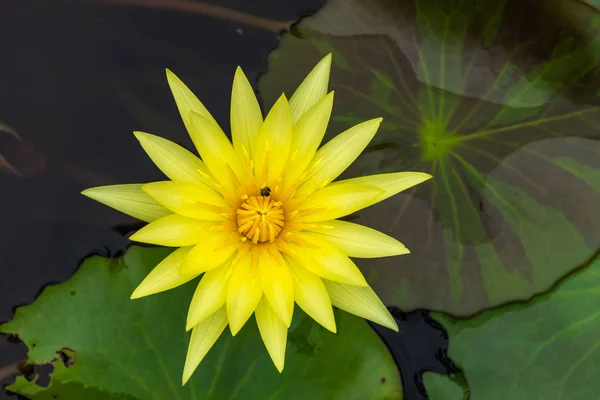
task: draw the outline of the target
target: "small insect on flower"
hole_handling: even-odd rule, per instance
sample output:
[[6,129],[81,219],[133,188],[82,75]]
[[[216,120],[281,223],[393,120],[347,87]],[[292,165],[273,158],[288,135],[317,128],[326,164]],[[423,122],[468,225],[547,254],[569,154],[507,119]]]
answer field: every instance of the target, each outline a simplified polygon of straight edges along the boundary
[[261,189],[260,192],[263,197],[269,197],[271,193],[271,189],[269,187],[265,187]]
[[410,253],[405,246],[393,238],[370,228],[337,219],[379,202],[432,177],[419,172],[398,172],[334,181],[359,155],[377,132],[381,118],[366,121],[348,129],[319,148],[330,118],[334,92],[327,93],[332,55],[327,55],[311,71],[289,100],[282,94],[264,118],[251,86],[240,68],[235,71],[231,102],[231,142],[205,107],[172,72],[167,71],[167,78],[184,123],[201,158],[171,141],[146,133],[134,132],[144,150],[169,180],[144,184],[125,184],[92,188],[81,192],[86,196],[149,223],[130,237],[134,241],[178,248],[153,269],[130,296],[138,298],[169,290],[201,276],[187,313],[187,329],[192,331],[182,379],[184,385],[227,326],[234,337],[253,314],[268,352],[276,368],[281,372],[284,367],[286,344],[295,304],[328,330],[337,332],[332,305],[397,331],[397,325],[350,257],[359,258],[386,257]]

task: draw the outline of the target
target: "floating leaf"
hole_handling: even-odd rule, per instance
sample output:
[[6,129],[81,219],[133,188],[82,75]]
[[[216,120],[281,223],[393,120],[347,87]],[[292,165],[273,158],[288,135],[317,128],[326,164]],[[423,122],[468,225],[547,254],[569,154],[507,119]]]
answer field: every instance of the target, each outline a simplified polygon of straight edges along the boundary
[[468,391],[465,390],[457,379],[452,376],[438,374],[430,372],[426,372],[423,376],[423,382],[427,390],[427,393],[429,400],[469,400]]
[[[33,304],[18,309],[14,319],[0,327],[0,332],[18,335],[29,347],[29,362],[37,364],[52,363],[55,368],[48,387],[42,388],[20,376],[8,389],[32,399],[145,399],[291,399],[402,399],[400,378],[394,362],[383,343],[363,320],[341,312],[337,315],[338,335],[319,331],[303,313],[296,312],[288,346],[285,371],[280,375],[271,363],[254,323],[249,323],[234,338],[226,331],[217,341],[186,386],[181,387],[181,375],[189,337],[185,330],[185,314],[194,290],[194,283],[160,294],[137,300],[129,300],[131,293],[152,267],[168,254],[167,249],[132,247],[121,259],[89,258],[70,280],[59,285],[47,287]],[[311,337],[305,339],[300,336],[312,331]]]
[[[544,3],[516,0],[418,0],[397,2],[386,0],[331,0],[314,16],[301,21],[270,57],[269,70],[259,84],[266,104],[271,104],[283,89],[289,93],[312,63],[328,51],[334,53],[330,87],[337,95],[328,137],[360,121],[382,115],[384,121],[369,148],[342,177],[403,170],[426,171],[435,177],[430,181],[358,214],[362,222],[402,240],[413,253],[399,258],[357,261],[384,302],[406,309],[427,308],[465,315],[516,299],[526,299],[546,289],[586,259],[600,246],[600,194],[591,184],[600,169],[600,99],[596,96],[600,87],[600,14],[588,5],[577,0],[556,0]],[[577,172],[560,161],[567,159],[578,167]]]
[[600,257],[594,262],[562,281],[554,291],[537,297],[529,303],[507,306],[488,311],[469,319],[455,319],[442,314],[433,316],[447,329],[450,336],[449,356],[461,368],[469,385],[471,398],[491,400],[509,399],[514,400],[551,399],[555,400],[596,399],[600,390],[600,382],[595,378],[600,360],[600,314],[597,309],[600,302]]

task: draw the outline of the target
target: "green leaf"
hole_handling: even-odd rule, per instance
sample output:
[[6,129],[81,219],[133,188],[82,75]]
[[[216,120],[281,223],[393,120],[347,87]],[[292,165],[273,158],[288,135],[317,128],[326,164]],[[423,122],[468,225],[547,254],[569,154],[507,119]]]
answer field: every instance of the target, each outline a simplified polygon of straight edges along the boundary
[[[192,400],[203,399],[402,399],[401,384],[397,368],[384,344],[363,320],[345,313],[337,313],[338,335],[323,330],[297,309],[290,334],[285,369],[280,375],[270,361],[253,319],[233,339],[227,329],[216,343],[186,386],[181,387],[181,377],[189,335],[185,331],[185,315],[194,290],[194,282],[161,294],[130,301],[129,296],[143,278],[169,251],[165,249],[133,247],[120,259],[89,258],[68,282],[47,287],[33,304],[18,309],[14,319],[0,327],[0,332],[18,335],[29,346],[29,362],[37,364],[52,363],[55,369],[48,387],[42,388],[20,376],[8,389],[32,399],[155,399]],[[71,356],[72,363],[63,364],[59,350]]]
[[427,372],[423,374],[423,382],[426,388],[429,400],[468,400],[468,390],[463,389],[462,384],[457,377],[439,374],[431,372]]
[[302,20],[270,57],[269,70],[259,82],[267,106],[283,92],[290,93],[324,52],[334,52],[330,88],[337,93],[327,140],[357,122],[381,116],[385,119],[373,142],[341,178],[393,171],[425,171],[435,178],[356,215],[359,222],[383,231],[404,242],[412,253],[406,256],[356,261],[384,301],[407,310],[425,308],[466,316],[490,307],[543,292],[600,248],[600,193],[596,188],[600,166],[600,66],[600,13],[578,0],[552,0],[542,3],[517,0],[419,0],[396,2],[385,0],[330,0],[316,15]]
[[600,363],[600,313],[597,308],[600,303],[600,258],[597,259],[560,283],[554,291],[537,297],[527,304],[515,304],[488,311],[469,319],[457,319],[441,314],[433,315],[448,331],[450,337],[448,355],[462,370],[470,388],[471,398],[491,400],[509,399],[514,400],[554,400],[595,399],[600,391],[600,381],[595,379]]

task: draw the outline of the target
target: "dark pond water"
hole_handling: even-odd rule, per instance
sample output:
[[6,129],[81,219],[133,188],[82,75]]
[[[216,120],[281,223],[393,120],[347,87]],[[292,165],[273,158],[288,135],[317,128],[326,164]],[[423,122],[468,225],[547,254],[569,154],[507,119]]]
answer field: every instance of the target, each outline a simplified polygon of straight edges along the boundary
[[[73,274],[82,259],[91,254],[119,255],[130,243],[125,236],[139,225],[131,218],[88,200],[79,194],[82,189],[98,185],[162,179],[159,171],[152,167],[130,131],[137,130],[153,132],[180,143],[189,143],[164,79],[164,67],[172,69],[198,93],[218,121],[227,126],[232,72],[240,64],[253,84],[265,70],[267,57],[278,44],[278,25],[319,9],[323,0],[249,2],[230,0],[213,1],[219,6],[264,18],[268,22],[208,16],[205,10],[179,8],[179,2],[153,1],[64,0],[49,3],[45,1],[3,2],[0,6],[0,127],[0,162],[0,222],[0,323],[11,319],[16,306],[32,303],[45,285],[65,281]],[[409,399],[426,398],[417,384],[420,369],[444,370],[436,357],[447,344],[443,330],[430,326],[423,313],[417,312],[400,318],[401,335],[382,334],[403,370],[403,377]],[[25,358],[25,346],[0,335],[0,368]]]

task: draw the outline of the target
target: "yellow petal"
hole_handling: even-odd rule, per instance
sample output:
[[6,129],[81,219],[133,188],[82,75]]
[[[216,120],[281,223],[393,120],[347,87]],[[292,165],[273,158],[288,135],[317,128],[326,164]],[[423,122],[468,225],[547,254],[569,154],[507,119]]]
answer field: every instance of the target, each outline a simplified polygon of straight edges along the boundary
[[297,303],[300,307],[305,312],[313,319],[331,332],[336,333],[336,326],[331,301],[322,280],[291,258],[285,257],[289,264],[294,286],[294,296]]
[[227,288],[230,271],[231,263],[226,263],[221,266],[205,273],[200,282],[193,296],[188,312],[186,326],[186,331],[192,328],[222,307],[225,303],[226,299]]
[[279,372],[281,373],[284,367],[286,346],[287,342],[287,327],[281,321],[271,307],[268,302],[263,296],[256,309],[255,316],[261,337],[274,364]]
[[227,312],[231,333],[235,336],[255,310],[262,296],[262,288],[259,274],[257,266],[253,261],[251,251],[249,251],[232,264],[232,270],[227,291]]
[[133,132],[146,152],[152,160],[165,175],[171,180],[176,181],[194,183],[208,183],[209,171],[203,162],[196,156],[179,145],[161,137],[141,132]]
[[368,206],[384,192],[380,189],[372,186],[361,185],[348,183],[344,184],[330,185],[320,190],[313,194],[306,200],[299,204],[297,208],[298,213],[297,218],[304,222],[316,222],[336,219],[350,214]]
[[203,272],[209,271],[222,265],[234,254],[237,249],[237,243],[232,241],[232,236],[236,235],[229,232],[216,231],[194,247],[183,261],[179,273],[184,276],[189,275],[196,275]]
[[370,286],[360,287],[342,284],[327,280],[322,280],[328,292],[333,305],[345,311],[374,322],[393,330],[397,332],[398,328],[397,324],[385,306]]
[[217,125],[217,123],[210,113],[195,95],[191,91],[174,73],[167,69],[166,70],[168,82],[175,100],[177,106],[185,126],[188,132],[191,132],[191,127],[190,116],[192,112],[200,115],[204,118]]
[[367,286],[366,280],[356,265],[348,257],[335,247],[325,242],[320,235],[308,232],[294,233],[294,240],[298,242],[289,244],[287,248],[293,251],[292,256],[298,260],[304,267],[313,273],[321,277],[343,283],[359,286]]
[[184,277],[180,276],[178,272],[181,263],[183,259],[190,251],[192,247],[183,247],[174,251],[156,266],[145,278],[133,292],[130,299],[135,299],[172,289],[193,279],[198,275],[192,275]]
[[202,360],[222,333],[227,325],[227,315],[224,307],[223,307],[207,318],[193,329],[187,353],[182,379],[182,384],[185,385]]
[[305,112],[309,109],[327,93],[332,58],[331,53],[325,56],[312,70],[296,90],[290,100],[290,106],[293,124],[299,120]]
[[232,92],[230,120],[232,137],[234,148],[240,160],[245,160],[244,147],[252,158],[254,151],[254,146],[263,122],[261,110],[253,89],[245,75],[239,66],[235,73]]
[[288,186],[294,184],[304,172],[312,160],[325,134],[330,117],[333,104],[333,91],[320,100],[303,115],[293,127],[292,149],[291,158],[288,162],[287,169],[284,180],[284,186]]
[[130,240],[140,242],[174,247],[189,246],[196,244],[214,232],[208,230],[213,223],[196,219],[184,217],[177,214],[172,214],[154,221],[139,230],[130,236]]
[[254,159],[255,165],[255,176],[260,186],[267,184],[281,177],[290,155],[292,140],[292,126],[289,105],[284,95],[282,95],[273,106],[265,119],[256,142]]
[[373,201],[369,205],[375,204],[388,198],[402,191],[419,184],[432,178],[430,174],[419,172],[399,172],[397,173],[391,173],[372,175],[344,180],[332,183],[330,186],[343,185],[347,183],[365,185],[377,187],[383,190],[382,194]]
[[315,155],[311,164],[308,168],[310,172],[306,182],[298,189],[298,195],[317,188],[323,187],[331,182],[341,174],[362,152],[374,136],[383,118],[376,118],[356,125],[335,137],[322,147]]
[[281,256],[277,257],[271,256],[267,251],[263,251],[258,258],[258,263],[262,288],[265,296],[271,307],[287,328],[291,323],[294,305],[294,301],[293,284],[287,263]]
[[141,189],[144,184],[125,184],[119,185],[102,186],[88,189],[81,192],[84,195],[128,215],[146,222],[150,222],[163,217],[172,213],[171,211],[161,205],[153,199]]
[[146,184],[142,188],[146,193],[165,207],[178,214],[188,217],[208,221],[223,221],[225,218],[222,214],[229,210],[229,206],[221,195],[204,184],[193,184],[180,182],[166,181]]
[[200,155],[217,183],[221,185],[228,191],[235,194],[237,186],[246,182],[245,171],[233,148],[232,144],[218,125],[204,118],[198,114],[192,113],[191,118],[191,126],[190,135]]
[[330,243],[350,257],[365,258],[374,258],[399,255],[404,254],[408,254],[409,250],[400,242],[393,238],[379,231],[361,225],[343,221],[333,220],[315,224],[309,231],[322,235]]

